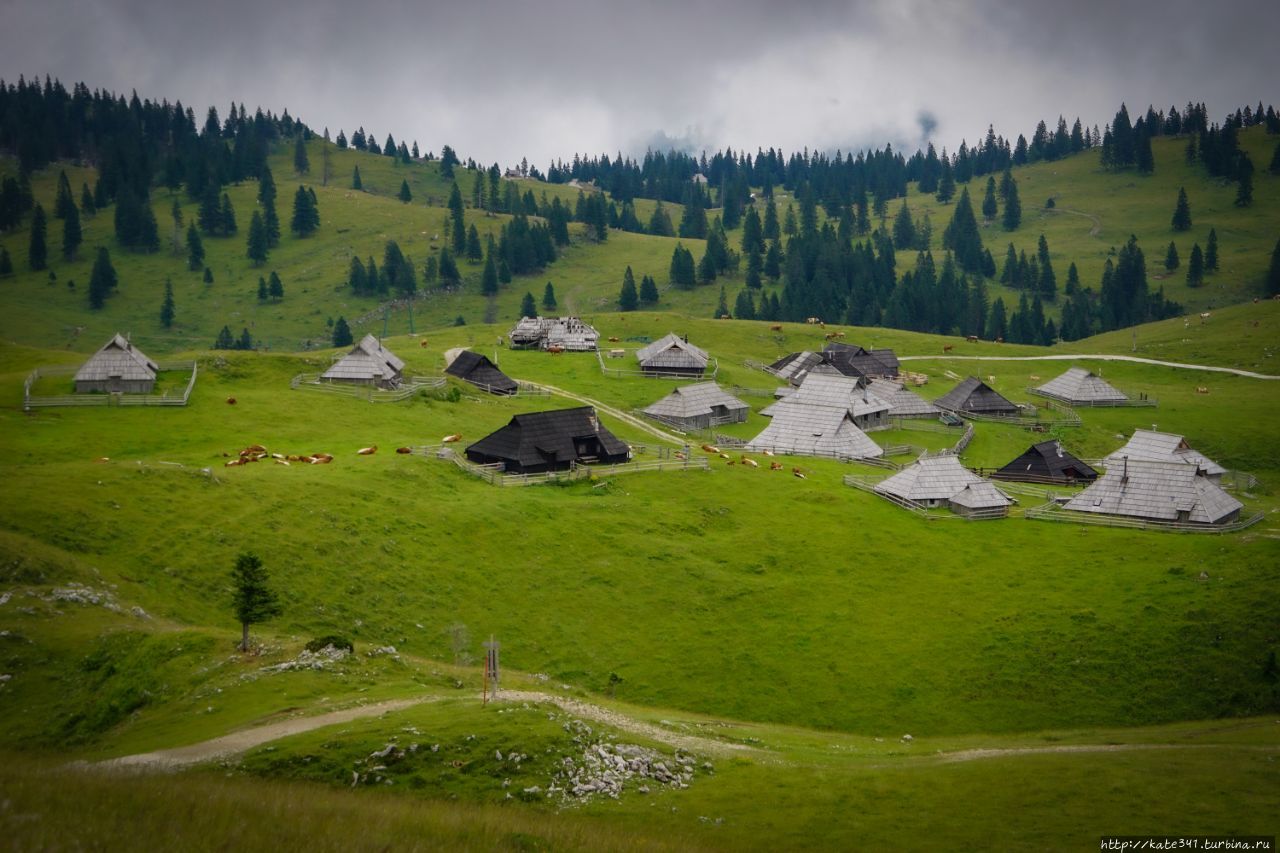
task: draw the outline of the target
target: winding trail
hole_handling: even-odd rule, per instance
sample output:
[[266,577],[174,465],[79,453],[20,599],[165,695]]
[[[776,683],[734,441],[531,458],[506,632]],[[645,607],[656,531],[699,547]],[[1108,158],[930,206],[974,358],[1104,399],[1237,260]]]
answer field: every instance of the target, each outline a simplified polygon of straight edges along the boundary
[[592,398],[539,382],[528,381],[527,384],[534,385],[558,396],[562,396],[591,406],[611,416],[664,441],[679,446],[683,446],[689,443],[642,420],[624,411],[608,405]]
[[1058,214],[1067,214],[1079,216],[1089,219],[1093,226],[1087,235],[1091,237],[1099,237],[1101,230],[1101,222],[1099,217],[1093,214],[1078,210],[1066,208],[1054,208],[1051,213]]
[[1272,375],[1232,368],[1207,365],[1173,362],[1133,356],[1097,354],[1057,354],[1038,356],[996,356],[928,355],[900,356],[899,361],[942,360],[996,361],[1060,361],[1093,360],[1130,362],[1165,367],[1231,374],[1247,378],[1267,380],[1280,380],[1280,375]]

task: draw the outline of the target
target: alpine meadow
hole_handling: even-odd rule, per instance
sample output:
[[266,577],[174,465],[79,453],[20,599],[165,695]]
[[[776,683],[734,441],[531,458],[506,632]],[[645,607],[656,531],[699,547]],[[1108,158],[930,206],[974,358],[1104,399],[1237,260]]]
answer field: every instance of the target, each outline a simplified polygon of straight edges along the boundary
[[185,92],[115,92],[48,77],[0,81],[0,792],[0,836],[11,849],[604,850],[1092,850],[1107,836],[1276,837],[1280,794],[1280,114],[1271,103],[1185,103],[998,128],[958,145],[690,150],[673,144],[612,154],[566,152],[548,163],[480,163],[462,148],[281,111],[186,106]]

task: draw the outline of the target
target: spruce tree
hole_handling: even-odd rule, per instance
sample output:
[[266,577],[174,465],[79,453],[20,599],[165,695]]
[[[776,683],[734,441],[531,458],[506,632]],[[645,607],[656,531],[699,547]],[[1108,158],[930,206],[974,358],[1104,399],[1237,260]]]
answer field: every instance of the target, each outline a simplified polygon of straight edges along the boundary
[[412,199],[412,194],[406,178],[405,180],[403,180],[397,197],[404,203],[409,203]]
[[916,243],[916,233],[915,224],[913,220],[905,198],[900,209],[894,220],[892,233],[894,247],[900,251],[909,249],[914,247]]
[[363,191],[363,186],[360,171],[358,165],[356,165],[353,170],[352,181],[352,189],[354,190]]
[[661,200],[659,200],[650,218],[646,229],[649,234],[656,236],[672,236],[675,232],[670,218],[663,205]]
[[783,253],[779,242],[776,240],[771,242],[764,258],[763,271],[766,276],[775,282],[780,278],[783,258]]
[[305,174],[309,173],[309,161],[305,142],[301,133],[296,139],[294,153],[294,168],[296,173],[301,174]]
[[954,197],[956,186],[955,178],[949,157],[944,150],[941,160],[941,172],[935,198],[941,203],[947,203]]
[[986,265],[981,237],[973,211],[967,186],[955,206],[951,222],[945,230],[943,236],[943,247],[952,251],[960,268],[966,272],[974,274],[985,274]]
[[216,181],[211,180],[203,193],[197,215],[197,221],[202,232],[210,236],[220,234],[222,223],[219,192],[220,188]]
[[482,275],[480,293],[485,296],[495,296],[498,292],[499,284],[496,266],[492,252],[486,260]]
[[762,230],[762,236],[767,240],[777,240],[780,236],[780,231],[776,205],[772,196],[767,199]]
[[255,210],[252,216],[247,238],[247,257],[252,261],[254,266],[260,266],[267,260],[268,252],[266,227],[260,212]]
[[991,306],[990,316],[986,324],[986,333],[992,340],[1005,339],[1008,335],[1005,303],[1002,297],[997,297]]
[[176,195],[172,201],[171,210],[172,236],[171,251],[174,256],[180,255],[182,244],[182,227],[184,224],[184,218],[182,208]]
[[265,277],[260,276],[258,281],[256,294],[258,301],[264,303],[267,301],[269,294]]
[[[220,213],[221,233],[227,236],[231,236],[237,232],[237,225],[233,207],[228,195],[224,193],[221,199]],[[150,209],[149,205],[145,205],[146,210]]]
[[1218,250],[1218,242],[1215,228],[1211,228],[1208,237],[1207,247],[1205,251],[1204,264],[1206,272],[1217,271],[1219,267]]
[[1248,207],[1252,205],[1253,201],[1253,182],[1251,170],[1246,170],[1240,175],[1237,193],[1234,203],[1236,207]]
[[483,251],[482,247],[476,226],[473,223],[468,230],[465,249],[465,253],[468,260],[479,261],[483,256]]
[[1193,247],[1190,256],[1188,268],[1186,276],[1186,282],[1189,287],[1198,287],[1203,283],[1204,271],[1204,259],[1202,251],[1197,242]]
[[716,311],[714,319],[732,319],[727,305],[725,291],[723,284],[720,290]]
[[522,300],[520,310],[520,316],[523,318],[533,318],[537,316],[537,307],[533,296],[531,292],[526,292]]
[[188,253],[188,266],[190,270],[195,271],[201,269],[204,264],[205,251],[199,232],[196,228],[195,223],[189,223],[186,238]]
[[717,268],[715,260],[711,252],[709,251],[704,253],[702,258],[697,265],[697,282],[703,284],[708,284],[714,281],[717,276]]
[[34,206],[31,226],[28,261],[29,266],[32,271],[39,271],[47,268],[46,219],[43,207],[37,202]]
[[171,328],[175,317],[175,304],[173,294],[172,281],[166,278],[164,296],[160,312],[160,320],[163,327],[167,329]]
[[274,301],[279,302],[284,297],[284,290],[282,282],[275,270],[270,273],[268,284],[268,291],[270,296]]
[[618,300],[618,304],[621,311],[633,311],[637,309],[639,302],[638,293],[631,266],[626,266]]
[[209,266],[205,266],[203,273],[203,282],[206,284],[212,284],[214,281],[214,277],[211,269]]
[[548,281],[544,289],[544,293],[541,302],[543,309],[549,312],[557,310],[557,304],[554,287],[552,282]]
[[440,253],[438,276],[440,281],[445,287],[455,287],[461,284],[461,276],[452,254],[448,248],[443,248]]
[[1007,191],[1004,196],[1004,212],[1002,218],[1002,225],[1005,231],[1014,231],[1019,227],[1021,219],[1021,208],[1016,181],[1011,176],[1011,172],[1005,172],[1009,176]]
[[450,211],[450,231],[452,239],[453,250],[455,255],[465,255],[467,243],[467,231],[464,216],[464,206],[460,191],[455,181],[452,187],[448,203],[448,207]]
[[358,255],[352,257],[349,267],[348,284],[356,294],[362,294],[368,290],[376,289],[370,285],[367,280],[365,267]]
[[757,318],[757,312],[753,296],[750,290],[745,288],[739,291],[735,301],[735,305],[733,314],[736,319],[743,320],[753,320]]
[[1037,283],[1037,290],[1044,299],[1053,302],[1056,298],[1056,276],[1052,267],[1046,237],[1042,234],[1039,238],[1037,255],[1039,268],[1039,279]]
[[80,201],[81,213],[87,217],[92,217],[96,214],[97,208],[93,194],[87,183],[82,183],[81,203]]
[[1264,285],[1266,295],[1273,296],[1280,294],[1280,241],[1278,239],[1271,256],[1270,263]]
[[9,276],[13,274],[13,266],[11,257],[6,247],[0,246],[0,278]]
[[985,197],[981,208],[984,219],[989,221],[993,221],[998,211],[998,207],[995,192],[996,186],[994,177],[989,176],[987,181]]
[[1175,243],[1171,241],[1168,247],[1164,264],[1166,271],[1171,272],[1179,267],[1180,261]]
[[59,172],[54,209],[54,218],[64,219],[68,216],[68,212],[76,207],[69,182],[64,170]]
[[242,639],[239,647],[242,652],[249,652],[249,632],[251,624],[267,620],[282,613],[275,593],[268,587],[268,576],[260,558],[251,553],[241,553],[237,558],[232,574],[234,593],[232,602],[236,617],[242,626]]
[[291,220],[291,230],[299,236],[304,238],[314,233],[319,225],[319,218],[314,199],[304,186],[300,184],[294,198],[293,214]]
[[76,252],[82,241],[83,237],[78,209],[73,202],[67,209],[64,219],[62,250],[64,259],[71,261],[75,258]]
[[652,276],[646,275],[642,277],[639,292],[639,297],[642,305],[650,306],[656,304],[660,298],[656,283]]
[[351,346],[353,342],[353,335],[344,317],[340,316],[334,325],[332,334],[333,346],[337,348]]
[[788,236],[795,236],[798,232],[798,224],[793,205],[788,204],[784,218],[783,233]]
[[213,345],[213,349],[218,350],[231,350],[234,346],[234,342],[231,331],[225,324],[218,334]]
[[1175,210],[1171,222],[1173,230],[1180,232],[1184,232],[1188,230],[1192,227],[1192,221],[1189,206],[1188,198],[1184,187],[1179,189]]
[[104,247],[98,247],[89,284],[89,302],[92,309],[101,309],[105,303],[106,299],[117,286],[118,281],[116,272],[111,262],[108,250]]

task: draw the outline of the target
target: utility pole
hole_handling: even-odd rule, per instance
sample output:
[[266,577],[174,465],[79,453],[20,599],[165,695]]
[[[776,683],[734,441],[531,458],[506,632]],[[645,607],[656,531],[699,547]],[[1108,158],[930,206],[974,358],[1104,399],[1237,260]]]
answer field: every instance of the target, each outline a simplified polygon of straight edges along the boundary
[[487,704],[490,692],[490,682],[492,682],[492,695],[496,700],[499,684],[499,656],[500,644],[491,633],[490,639],[482,644],[486,651],[485,658],[483,704]]

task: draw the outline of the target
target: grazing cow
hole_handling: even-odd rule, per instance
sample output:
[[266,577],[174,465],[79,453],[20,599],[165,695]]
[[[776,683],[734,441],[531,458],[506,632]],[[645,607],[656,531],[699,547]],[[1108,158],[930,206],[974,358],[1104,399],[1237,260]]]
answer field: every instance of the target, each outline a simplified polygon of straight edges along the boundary
[[614,343],[619,342],[619,338],[615,336],[612,336],[608,338],[608,342]]
[[461,440],[462,437],[460,433],[455,433],[446,436],[442,438],[442,443],[453,443]]
[[429,345],[427,340],[424,339],[420,341],[420,347],[423,348],[427,348]]
[[800,468],[792,468],[792,472],[794,476],[800,479],[806,479],[806,475],[802,472]]
[[742,456],[740,461],[745,465],[754,468],[758,467],[758,463],[754,460],[744,456]]
[[778,332],[782,332],[782,326],[779,324],[769,326],[771,331]]
[[563,346],[558,345],[554,345],[548,347],[547,351],[552,354],[560,354],[564,352]]
[[395,450],[397,454],[411,454],[413,450],[409,447],[399,447]]
[[1206,386],[1198,386],[1196,389],[1196,393],[1201,394],[1208,394],[1210,389]]
[[366,447],[362,448],[357,451],[358,455],[371,455],[376,454],[377,450],[377,445],[373,445]]
[[226,400],[227,405],[236,405],[237,401],[234,396],[229,396]]
[[971,343],[976,343],[979,339],[977,335],[967,335],[966,338],[966,342]]
[[1211,316],[1211,312],[1206,311],[1199,314],[1202,321],[1209,319]]
[[995,343],[999,344],[1003,344],[1004,340],[1003,337],[998,337],[995,339]]
[[944,345],[943,349],[944,353],[949,353],[954,349],[954,345],[947,344],[949,345]]
[[719,448],[713,445],[709,444],[701,444],[701,449],[708,453],[720,453]]
[[311,464],[327,464],[331,463],[334,457],[332,455],[324,453],[312,454],[311,460]]
[[770,463],[770,470],[782,470],[784,467],[782,463],[775,461]]

